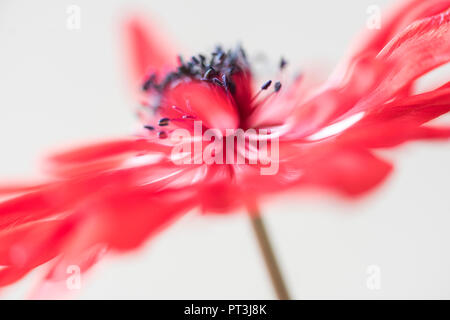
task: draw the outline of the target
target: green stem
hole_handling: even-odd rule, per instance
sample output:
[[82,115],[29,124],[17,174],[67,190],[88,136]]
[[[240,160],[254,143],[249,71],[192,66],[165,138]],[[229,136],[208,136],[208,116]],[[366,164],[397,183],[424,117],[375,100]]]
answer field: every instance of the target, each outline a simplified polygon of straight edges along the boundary
[[290,300],[289,295],[284,281],[278,264],[273,251],[267,231],[264,224],[263,218],[258,210],[253,209],[250,213],[250,218],[254,233],[258,243],[266,265],[267,270],[270,276],[273,287],[278,299],[281,300]]

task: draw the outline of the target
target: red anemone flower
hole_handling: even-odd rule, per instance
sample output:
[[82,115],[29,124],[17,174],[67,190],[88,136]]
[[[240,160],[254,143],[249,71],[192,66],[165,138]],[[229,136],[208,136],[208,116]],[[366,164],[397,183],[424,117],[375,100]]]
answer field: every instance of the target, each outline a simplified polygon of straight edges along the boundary
[[[352,198],[363,194],[383,181],[391,170],[392,165],[374,154],[374,149],[393,147],[410,140],[444,138],[450,137],[450,128],[431,126],[428,122],[450,110],[450,82],[430,92],[414,94],[414,84],[421,76],[450,61],[450,0],[411,0],[403,3],[385,20],[381,29],[367,32],[358,45],[325,83],[314,89],[304,88],[301,76],[291,81],[257,82],[252,75],[251,67],[243,49],[225,50],[218,46],[211,55],[196,55],[185,61],[177,56],[152,29],[146,29],[140,19],[132,20],[127,27],[135,77],[143,82],[142,98],[143,106],[139,112],[143,129],[132,137],[88,145],[49,156],[46,168],[48,180],[31,185],[10,185],[0,189],[3,199],[0,203],[0,287],[12,284],[38,266],[50,262],[43,284],[65,282],[67,266],[76,265],[84,271],[91,267],[106,250],[121,252],[136,248],[190,209],[199,208],[204,212],[229,212],[238,208],[255,206],[268,195],[304,186],[325,188]],[[173,149],[180,146],[198,148],[195,139],[195,123],[200,123],[200,155],[207,151],[213,156],[228,161],[230,154],[243,156],[245,163],[206,163],[200,159],[180,163],[174,160]],[[278,156],[267,155],[271,163],[251,162],[252,158],[260,156],[264,142],[271,146],[276,139]],[[209,151],[204,135],[209,129],[224,137],[220,150]],[[226,137],[240,129],[247,131],[244,145],[225,145]],[[170,136],[180,128],[193,136],[175,141]],[[277,170],[271,174],[262,174],[262,170],[275,164]],[[286,68],[283,60],[279,68]]]

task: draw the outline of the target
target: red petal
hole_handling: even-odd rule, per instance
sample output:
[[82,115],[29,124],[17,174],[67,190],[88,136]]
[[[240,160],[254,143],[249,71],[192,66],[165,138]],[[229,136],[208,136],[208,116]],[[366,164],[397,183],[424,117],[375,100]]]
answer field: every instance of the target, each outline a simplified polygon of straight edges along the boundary
[[243,195],[239,193],[239,187],[235,185],[235,182],[233,178],[233,170],[232,166],[226,165],[220,165],[214,164],[208,166],[208,173],[204,180],[204,183],[200,184],[198,192],[202,211],[205,212],[225,213],[242,204],[241,199]]
[[[68,285],[67,281],[70,280],[70,277],[77,276],[73,272],[85,273],[99,261],[104,256],[107,251],[104,245],[95,245],[89,248],[86,248],[74,256],[68,255],[66,249],[63,255],[51,262],[51,266],[47,274],[33,291],[30,297],[32,299],[64,299],[69,298],[75,293]],[[70,254],[74,252],[69,252]],[[81,277],[84,276],[80,274]]]
[[20,193],[24,193],[28,192],[35,191],[43,187],[45,185],[40,184],[36,184],[26,183],[21,184],[16,182],[12,182],[10,183],[5,183],[1,185],[0,186],[0,195],[10,195]]
[[400,32],[410,24],[415,21],[435,15],[447,10],[450,6],[450,0],[404,0],[395,7],[382,15],[380,29],[365,30],[357,40],[356,42],[356,46],[352,51],[352,60],[357,56],[371,54],[374,58],[378,53],[396,34]]
[[96,143],[91,143],[87,145],[76,148],[72,148],[69,150],[64,152],[60,152],[48,158],[50,162],[62,164],[71,164],[82,163],[99,160],[110,157],[127,154],[134,153],[134,154],[146,151],[168,151],[167,147],[151,141],[143,139],[131,139],[114,140]]
[[297,76],[295,80],[262,104],[257,106],[253,109],[250,117],[248,120],[248,127],[267,127],[281,125],[285,123],[287,118],[291,115],[295,108],[304,97],[311,89],[305,85],[302,86],[303,82],[303,76]]
[[361,120],[338,137],[338,142],[347,144],[358,145],[365,147],[391,147],[410,140],[420,139],[443,138],[448,137],[448,129],[429,128],[421,125],[437,117],[450,111],[450,83],[442,87],[427,93],[417,95],[397,100],[390,103],[368,114]]
[[125,190],[121,193],[101,197],[91,204],[81,216],[84,217],[82,222],[61,251],[62,255],[53,265],[44,280],[33,293],[33,298],[54,298],[60,295],[66,296],[71,293],[66,288],[67,271],[69,266],[77,266],[80,272],[85,272],[95,264],[103,255],[106,248],[118,251],[126,251],[135,249],[151,236],[156,234],[182,214],[192,208],[196,203],[196,198],[193,189],[189,190],[165,191],[157,193],[150,192],[144,188],[137,188],[133,190]]
[[450,10],[444,13],[418,21],[410,26],[396,37],[378,54],[377,59],[391,66],[389,70],[385,75],[383,81],[369,97],[361,101],[351,112],[354,113],[374,107],[388,100],[401,90],[426,73],[450,61]]
[[[176,184],[172,189],[171,184],[178,177],[163,171],[162,167],[149,165],[136,168],[118,170],[110,173],[84,177],[58,183],[54,188],[47,188],[0,203],[0,241],[4,246],[0,247],[0,265],[8,266],[0,274],[0,285],[6,285],[19,279],[29,271],[59,254],[64,254],[46,280],[57,281],[65,274],[67,264],[82,263],[84,270],[91,266],[97,259],[86,259],[86,253],[92,248],[104,245],[120,251],[134,249],[151,235],[157,232],[180,215],[198,204],[195,182],[191,179],[183,185]],[[59,220],[38,220],[63,212],[67,214]],[[166,167],[176,173],[184,167],[172,165]],[[188,169],[196,169],[191,164]]]
[[[43,250],[38,254],[41,255],[48,252],[47,248],[40,247],[43,239],[47,239],[61,224],[60,220],[53,220],[49,221],[46,221],[31,223],[8,230],[2,230],[0,233],[0,243],[2,244],[0,248],[0,265],[22,268],[26,265],[30,265],[30,261],[36,256],[36,250]],[[40,263],[33,262],[32,265],[36,265]]]
[[136,138],[109,141],[89,144],[81,147],[73,148],[63,152],[59,152],[49,157],[45,164],[49,173],[59,176],[71,176],[88,173],[100,172],[112,168],[116,168],[126,160],[136,155],[149,154],[168,156],[171,150],[171,146],[161,144],[158,139],[151,140]]
[[69,204],[60,201],[56,201],[53,192],[56,191],[55,188],[44,188],[44,189],[1,202],[0,203],[0,230],[16,225],[38,220],[47,217],[54,215],[66,209]]
[[240,71],[232,75],[232,80],[235,85],[234,99],[238,110],[240,114],[240,119],[245,119],[249,115],[251,111],[250,106],[251,106],[252,92],[253,92],[252,87],[252,82],[253,80],[250,72],[246,71]]
[[154,235],[171,223],[182,214],[193,208],[196,203],[196,196],[192,191],[187,188],[184,190],[179,190],[175,192],[170,192],[152,193],[135,191],[119,196],[115,196],[110,203],[104,202],[100,205],[105,211],[99,216],[101,224],[98,225],[100,237],[114,249],[123,251],[133,249],[142,244],[149,236]]
[[345,195],[353,197],[363,194],[373,188],[384,180],[390,172],[392,168],[390,164],[376,157],[368,151],[360,150],[344,149],[333,153],[305,169],[303,179],[304,183],[320,186],[337,191]]
[[154,72],[161,73],[166,70],[170,70],[176,66],[176,61],[177,53],[168,42],[166,38],[160,34],[158,28],[148,21],[141,18],[135,17],[127,22],[125,27],[127,48],[129,49],[129,54],[132,65],[132,69],[133,79],[136,81],[142,81],[143,77],[148,74],[149,71]]
[[18,280],[36,267],[52,259],[59,254],[64,242],[73,229],[75,220],[71,218],[67,219],[37,222],[17,227],[7,230],[0,231],[0,241],[2,245],[0,252],[0,264],[7,267],[4,269],[0,270],[0,286],[4,286],[12,283]]
[[[173,105],[179,110],[186,114],[194,116],[197,120],[201,120],[204,126],[216,129],[232,129],[237,128],[239,121],[239,117],[235,106],[231,96],[227,95],[224,90],[208,83],[195,81],[181,83],[170,89],[164,94],[161,113],[169,116],[180,117],[180,113],[176,113],[173,109]],[[192,119],[186,119],[185,122],[192,123]]]
[[382,148],[393,147],[408,141],[414,140],[433,139],[441,139],[449,137],[450,129],[446,128],[435,128],[423,126],[419,126],[400,120],[393,121],[386,123],[373,123],[370,125],[363,125],[357,126],[338,138],[338,143],[341,143],[354,146],[358,145],[362,147],[373,148]]
[[28,269],[21,269],[9,267],[4,267],[6,268],[0,269],[0,287],[3,287],[11,284],[18,281],[19,280],[25,276],[29,271]]
[[411,25],[390,42],[378,55],[374,60],[371,56],[360,57],[346,73],[346,77],[334,83],[335,79],[325,85],[323,91],[317,95],[308,103],[298,108],[294,118],[290,119],[291,123],[296,125],[293,135],[297,137],[309,135],[326,125],[362,111],[377,108],[394,97],[404,97],[406,89],[410,88],[412,82],[424,74],[450,61],[450,11],[417,22]]

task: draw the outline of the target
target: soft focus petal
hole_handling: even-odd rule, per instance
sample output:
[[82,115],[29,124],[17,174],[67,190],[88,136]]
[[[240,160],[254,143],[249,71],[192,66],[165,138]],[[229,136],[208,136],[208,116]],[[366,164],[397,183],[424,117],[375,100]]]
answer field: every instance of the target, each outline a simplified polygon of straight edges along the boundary
[[374,57],[381,51],[394,36],[415,21],[435,15],[447,10],[450,6],[450,0],[404,0],[399,2],[396,6],[389,11],[381,15],[381,22],[380,29],[369,29],[365,28],[364,32],[360,35],[355,43],[356,45],[352,48],[350,61],[362,55],[370,55]]
[[117,167],[121,165],[124,161],[132,157],[146,154],[159,155],[166,157],[170,154],[171,146],[161,143],[162,141],[158,139],[148,139],[135,137],[137,138],[131,138],[93,143],[78,147],[74,147],[66,151],[60,151],[48,157],[44,164],[46,169],[50,174],[58,176],[71,176],[93,172],[98,172]]
[[0,286],[4,286],[9,284],[18,280],[36,267],[54,258],[60,253],[64,243],[70,235],[75,225],[75,220],[70,217],[67,219],[62,219],[37,222],[30,224],[15,226],[9,229],[0,231],[0,239],[2,246],[0,253],[0,264],[4,266],[0,271]]
[[131,66],[133,79],[133,85],[137,82],[142,81],[149,72],[162,73],[176,66],[176,61],[177,53],[165,36],[162,35],[156,26],[151,23],[146,19],[136,17],[129,20],[125,26],[125,34],[126,46],[129,52],[130,58],[127,60],[132,62]]
[[[178,118],[182,121],[192,124],[192,120],[197,120],[202,121],[204,126],[215,129],[233,129],[238,127],[239,119],[236,107],[231,97],[222,89],[205,82],[192,81],[190,82],[183,82],[167,90],[167,92],[164,96],[162,103],[161,113],[172,118]],[[174,107],[186,114],[194,117],[187,119],[183,119],[179,112],[175,111]]]
[[414,23],[396,37],[378,54],[377,59],[391,66],[382,81],[371,95],[358,103],[352,111],[354,113],[373,107],[390,99],[403,88],[426,73],[450,61],[450,9],[446,12]]
[[395,38],[373,59],[369,56],[361,56],[350,65],[344,78],[337,82],[333,80],[325,85],[318,94],[309,101],[298,108],[289,122],[294,127],[291,135],[297,137],[309,135],[321,127],[362,111],[377,108],[397,95],[404,97],[404,90],[409,88],[412,82],[424,74],[450,61],[450,14],[448,10],[447,12],[415,22]]
[[434,90],[430,92],[409,97],[388,103],[383,107],[368,114],[359,122],[344,132],[338,137],[338,141],[342,143],[372,148],[379,147],[391,147],[410,140],[434,138],[443,138],[448,137],[448,129],[442,128],[432,128],[423,126],[423,124],[450,111],[450,85],[446,84],[440,88]]
[[305,168],[303,180],[306,184],[314,185],[335,191],[347,196],[354,197],[362,194],[368,191],[383,181],[391,171],[392,167],[390,164],[376,157],[370,152],[361,150],[343,149],[324,158],[308,168]]
[[69,209],[71,204],[59,198],[58,197],[58,187],[56,183],[50,187],[44,187],[40,190],[22,195],[0,202],[0,231],[13,226],[39,220],[40,219],[51,217],[57,213]]

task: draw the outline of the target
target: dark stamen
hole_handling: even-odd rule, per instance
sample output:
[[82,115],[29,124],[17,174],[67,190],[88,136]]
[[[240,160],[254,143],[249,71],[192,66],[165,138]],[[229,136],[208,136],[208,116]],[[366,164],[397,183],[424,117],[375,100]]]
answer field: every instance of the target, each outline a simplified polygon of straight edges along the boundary
[[218,45],[210,55],[199,54],[189,58],[189,61],[185,61],[182,55],[178,55],[178,65],[175,70],[167,74],[164,78],[158,81],[158,76],[152,80],[147,79],[145,86],[146,91],[155,90],[160,94],[170,86],[174,82],[178,80],[191,80],[210,81],[217,85],[225,88],[230,93],[234,95],[237,89],[232,76],[237,73],[242,72],[250,72],[249,65],[244,51],[240,46],[226,51]]
[[215,72],[214,68],[210,67],[205,73],[203,77],[205,79],[210,79],[210,78]]
[[155,84],[156,76],[155,74],[152,74],[144,83],[142,87],[142,88],[144,91],[148,91],[149,90],[151,86]]
[[282,85],[280,82],[276,82],[274,86],[275,93],[276,92],[277,92],[281,89]]
[[167,126],[169,123],[170,119],[168,118],[161,118],[158,123],[159,126]]
[[223,84],[219,79],[215,78],[213,80],[214,83],[222,87],[223,87]]
[[279,68],[280,66],[280,70],[283,70],[287,64],[287,61],[282,57],[280,61]]
[[215,53],[223,53],[223,49],[221,45],[217,45],[215,49]]
[[211,67],[215,64],[214,61],[215,63],[215,58],[216,54],[214,53],[212,53],[212,54],[209,65]]
[[245,51],[240,45],[239,50],[241,54],[245,61],[246,59],[247,61],[247,56]]
[[229,87],[229,82],[226,74],[223,74],[222,77],[222,82],[226,89],[227,88]]
[[186,75],[189,75],[189,68],[187,66],[183,65],[182,65],[179,67],[178,68],[179,73]]
[[252,102],[256,100],[261,93],[263,91],[268,89],[272,83],[272,80],[268,80],[270,81],[265,82],[261,87],[259,91],[253,96],[251,100]]
[[228,85],[229,87],[229,91],[232,93],[230,94],[234,94],[236,91],[236,86],[234,82],[230,81]]
[[145,125],[144,128],[150,130],[150,131],[154,130],[154,127],[149,125]]
[[159,131],[158,134],[158,138],[162,139],[166,139],[168,136],[166,132],[164,131]]
[[195,56],[191,56],[193,57],[191,58],[194,64],[199,64],[200,62]]
[[224,56],[225,58],[225,54],[224,52],[220,52],[219,54],[218,52],[217,59],[219,62],[223,62]]
[[148,91],[150,88],[152,84],[152,80],[151,82],[149,78],[147,81],[145,81],[142,87],[143,92],[144,91]]
[[268,81],[261,86],[261,90],[265,90],[269,88],[272,83],[272,80],[270,80]]
[[204,55],[200,54],[199,55],[199,56],[201,63],[202,68],[205,68],[205,64],[206,58]]

